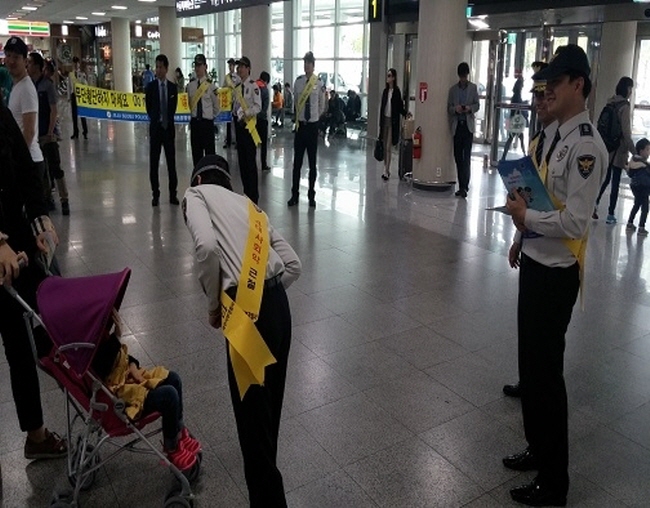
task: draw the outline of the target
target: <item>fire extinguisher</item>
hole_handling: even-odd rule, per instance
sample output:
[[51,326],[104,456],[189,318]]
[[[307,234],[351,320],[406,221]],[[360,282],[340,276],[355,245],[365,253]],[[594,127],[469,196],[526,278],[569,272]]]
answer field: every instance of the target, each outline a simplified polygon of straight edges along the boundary
[[414,133],[412,137],[413,137],[413,159],[421,159],[422,145],[422,136],[421,127],[418,127]]

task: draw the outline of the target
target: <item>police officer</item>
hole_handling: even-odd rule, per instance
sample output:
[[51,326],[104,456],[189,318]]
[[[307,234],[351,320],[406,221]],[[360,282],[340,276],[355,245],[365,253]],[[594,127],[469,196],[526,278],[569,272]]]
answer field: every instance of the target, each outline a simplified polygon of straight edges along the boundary
[[202,54],[196,54],[194,61],[194,66],[197,79],[187,84],[187,91],[191,111],[190,130],[190,136],[193,164],[195,166],[204,155],[215,154],[215,141],[214,118],[219,108],[215,85],[208,81],[206,56]]
[[533,482],[511,489],[510,494],[515,501],[532,506],[565,506],[569,486],[568,465],[568,449],[567,396],[563,373],[565,335],[580,286],[580,271],[584,269],[587,234],[594,200],[604,177],[608,160],[605,146],[589,118],[585,103],[591,89],[590,68],[585,52],[578,45],[570,44],[559,48],[548,67],[533,76],[534,80],[546,80],[545,95],[548,111],[558,122],[558,127],[540,171],[540,175],[556,205],[556,211],[544,212],[527,209],[525,200],[515,192],[507,199],[507,207],[518,230],[523,232],[532,231],[542,236],[525,238],[521,246],[519,300],[518,307],[519,368],[524,426],[528,447],[523,451],[503,459],[504,466],[518,471],[539,470]]
[[261,141],[257,130],[256,119],[262,108],[260,89],[256,82],[250,77],[251,65],[250,59],[244,56],[236,62],[238,74],[242,82],[235,88],[233,111],[235,117],[238,161],[244,192],[254,203],[258,203],[259,198],[257,165],[256,158],[256,147]]
[[[193,171],[191,183],[183,202],[186,223],[196,246],[196,260],[200,281],[208,299],[209,323],[216,328],[222,328],[228,343],[228,371],[231,396],[244,463],[245,475],[251,507],[286,507],[282,476],[276,464],[278,437],[291,336],[291,315],[285,289],[298,278],[301,272],[301,264],[294,250],[268,222],[267,216],[246,198],[232,191],[228,164],[221,156],[206,156]],[[243,386],[240,367],[246,360],[232,344],[238,338],[251,349],[274,355],[262,370],[263,374],[261,381]],[[253,298],[256,304],[251,306],[256,318],[255,322],[241,335],[228,324],[238,319],[250,325],[250,315],[236,312],[251,289],[251,283],[262,292]],[[253,262],[259,263],[253,277],[250,271]],[[256,248],[263,244],[267,246],[267,251]]]
[[[230,58],[227,62],[230,71],[226,75],[223,84],[223,88],[230,88],[233,90],[241,81],[236,71],[236,61],[234,58]],[[224,149],[228,148],[232,145],[233,139],[233,132],[235,127],[232,121],[226,124],[226,141],[223,146]]]
[[[558,123],[548,111],[545,95],[546,81],[535,81],[533,88],[533,99],[537,119],[541,127],[531,140],[529,146],[528,154],[538,170],[542,167],[553,139],[557,130]],[[522,240],[522,232],[516,231],[514,239],[509,251],[509,256],[508,260],[511,267],[517,269],[519,265]],[[503,390],[504,394],[511,397],[521,397],[521,391],[519,382],[504,385]],[[540,65],[539,69],[544,68],[548,65],[538,61]]]
[[320,116],[325,111],[325,96],[321,91],[324,85],[314,73],[315,59],[311,51],[306,53],[303,59],[305,74],[297,78],[294,87],[295,125],[294,148],[294,158],[292,180],[291,198],[287,203],[289,207],[295,206],[298,202],[301,173],[305,150],[307,151],[309,166],[309,183],[308,198],[310,207],[316,207],[315,194],[315,183],[317,175],[316,163],[318,140],[318,128]]

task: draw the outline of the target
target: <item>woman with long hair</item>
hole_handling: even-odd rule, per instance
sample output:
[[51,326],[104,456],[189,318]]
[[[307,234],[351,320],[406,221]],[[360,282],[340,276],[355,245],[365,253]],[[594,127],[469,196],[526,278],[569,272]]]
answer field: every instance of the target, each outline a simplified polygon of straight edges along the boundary
[[400,89],[396,84],[397,78],[397,71],[392,68],[388,70],[386,81],[386,85],[382,95],[380,114],[380,127],[379,132],[384,145],[384,171],[382,175],[382,180],[387,181],[390,176],[390,168],[392,151],[392,147],[398,144],[400,136],[400,116],[406,116],[407,112],[405,108]]

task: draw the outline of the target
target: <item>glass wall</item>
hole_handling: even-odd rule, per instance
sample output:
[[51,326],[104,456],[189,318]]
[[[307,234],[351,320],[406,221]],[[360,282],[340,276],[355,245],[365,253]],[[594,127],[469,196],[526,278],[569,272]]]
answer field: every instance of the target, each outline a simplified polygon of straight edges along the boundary
[[221,68],[218,64],[217,57],[217,15],[209,15],[185,18],[182,18],[182,26],[203,28],[204,36],[204,43],[182,43],[182,49],[181,53],[182,63],[181,68],[187,83],[193,72],[193,61],[196,54],[203,53],[206,57],[208,70],[214,77]]

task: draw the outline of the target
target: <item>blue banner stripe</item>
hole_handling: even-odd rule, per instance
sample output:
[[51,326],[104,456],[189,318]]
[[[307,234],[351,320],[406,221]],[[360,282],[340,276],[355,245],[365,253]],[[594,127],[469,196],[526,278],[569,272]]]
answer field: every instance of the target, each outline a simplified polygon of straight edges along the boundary
[[[148,115],[144,113],[140,113],[110,110],[105,109],[91,108],[80,106],[78,108],[78,117],[94,118],[104,120],[142,122],[150,123]],[[221,112],[215,119],[215,123],[230,122],[232,119],[232,114],[229,112]],[[175,114],[174,119],[175,123],[181,124],[190,122],[190,114]]]

